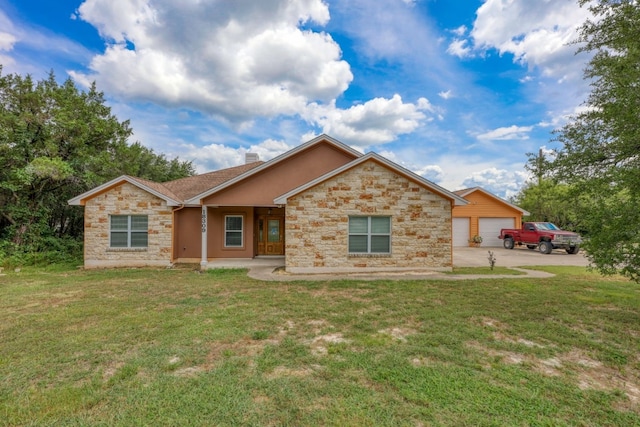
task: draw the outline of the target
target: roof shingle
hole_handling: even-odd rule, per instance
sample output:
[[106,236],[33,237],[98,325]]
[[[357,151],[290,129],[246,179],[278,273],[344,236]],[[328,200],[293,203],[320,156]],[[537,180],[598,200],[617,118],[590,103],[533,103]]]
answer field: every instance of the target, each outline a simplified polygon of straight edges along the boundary
[[204,192],[236,177],[264,163],[263,161],[258,161],[237,166],[183,178],[159,184],[165,187],[168,191],[176,195],[180,201],[184,201]]

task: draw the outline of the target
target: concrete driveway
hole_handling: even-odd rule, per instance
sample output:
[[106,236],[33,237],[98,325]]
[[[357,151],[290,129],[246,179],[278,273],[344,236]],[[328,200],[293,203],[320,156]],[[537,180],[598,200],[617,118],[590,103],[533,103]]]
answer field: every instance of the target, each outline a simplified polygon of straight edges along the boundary
[[565,250],[554,250],[549,254],[542,254],[536,250],[530,250],[526,248],[516,248],[509,250],[499,247],[481,247],[477,248],[467,247],[456,247],[453,252],[454,254],[454,267],[476,267],[489,266],[488,251],[492,251],[496,260],[496,266],[509,267],[543,265],[589,266],[589,262],[582,252],[574,255],[567,254]]

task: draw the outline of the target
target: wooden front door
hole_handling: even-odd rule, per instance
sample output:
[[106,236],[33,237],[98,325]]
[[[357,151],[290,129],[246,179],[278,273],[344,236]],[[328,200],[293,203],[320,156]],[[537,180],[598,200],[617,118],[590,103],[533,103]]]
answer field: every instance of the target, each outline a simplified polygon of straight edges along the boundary
[[257,222],[256,222],[258,241],[258,246],[257,255],[284,255],[284,221],[283,217],[275,216],[262,215],[257,218]]

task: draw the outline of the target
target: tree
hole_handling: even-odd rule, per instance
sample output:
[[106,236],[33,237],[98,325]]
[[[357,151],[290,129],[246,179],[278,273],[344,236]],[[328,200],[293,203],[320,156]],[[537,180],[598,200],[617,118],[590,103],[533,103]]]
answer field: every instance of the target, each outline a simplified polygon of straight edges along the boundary
[[78,239],[82,234],[82,210],[66,205],[67,200],[121,174],[129,174],[160,181],[192,175],[194,171],[190,162],[181,162],[177,159],[169,160],[138,143],[129,144],[128,140],[132,134],[128,121],[120,122],[105,104],[104,96],[93,84],[87,92],[80,91],[71,80],[58,84],[52,72],[46,80],[34,82],[30,76],[2,75],[0,65],[0,238],[13,244],[18,250],[41,251],[52,245],[51,238],[67,238]]
[[581,201],[573,196],[571,186],[564,184],[558,184],[549,179],[541,179],[536,182],[532,181],[525,185],[513,199],[514,204],[526,210],[530,213],[528,220],[533,221],[540,221],[551,222],[566,230],[570,230],[580,232],[584,232],[584,228],[580,220],[579,210]]
[[[543,165],[543,172],[556,181],[571,184],[571,197],[583,197],[591,203],[579,210],[581,224],[589,230],[589,238],[583,246],[594,266],[604,274],[621,273],[636,281],[640,281],[640,39],[640,6],[636,0],[599,0],[593,3],[587,0],[579,0],[582,7],[588,6],[594,17],[581,26],[577,42],[581,44],[577,52],[593,52],[584,73],[591,85],[591,91],[585,103],[586,109],[574,117],[561,129],[557,131],[557,140],[563,144],[554,160]],[[535,169],[536,163],[534,158],[529,164]]]

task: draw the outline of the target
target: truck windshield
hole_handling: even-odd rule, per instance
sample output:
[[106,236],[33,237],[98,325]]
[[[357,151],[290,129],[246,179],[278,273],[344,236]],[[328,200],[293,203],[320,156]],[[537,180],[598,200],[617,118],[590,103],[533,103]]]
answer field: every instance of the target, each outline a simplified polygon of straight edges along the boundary
[[552,223],[548,222],[543,222],[545,223],[537,223],[537,228],[541,230],[559,230],[561,229]]

